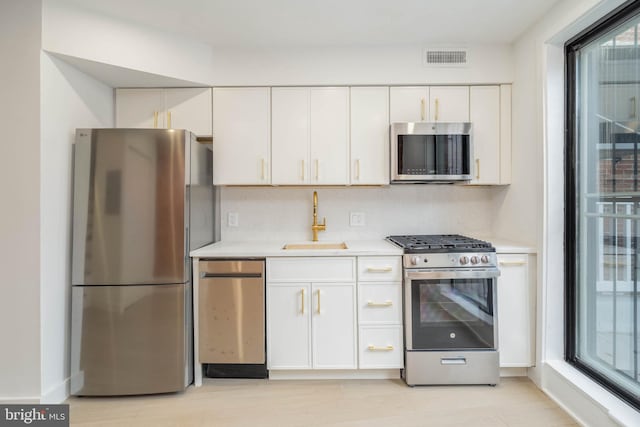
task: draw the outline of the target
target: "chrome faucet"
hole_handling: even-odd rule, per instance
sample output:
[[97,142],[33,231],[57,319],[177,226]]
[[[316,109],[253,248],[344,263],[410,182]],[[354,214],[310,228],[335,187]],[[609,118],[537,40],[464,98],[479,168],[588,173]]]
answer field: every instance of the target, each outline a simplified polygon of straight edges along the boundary
[[313,223],[311,227],[313,235],[312,241],[318,241],[318,231],[326,231],[326,218],[323,218],[323,224],[318,224],[317,220],[318,198],[316,190],[313,194]]

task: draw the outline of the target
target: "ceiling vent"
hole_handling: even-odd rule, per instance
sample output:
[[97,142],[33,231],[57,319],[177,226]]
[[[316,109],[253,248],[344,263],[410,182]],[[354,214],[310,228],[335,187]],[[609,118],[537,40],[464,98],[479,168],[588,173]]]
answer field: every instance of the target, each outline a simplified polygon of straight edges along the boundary
[[469,63],[469,55],[467,49],[451,48],[425,48],[423,54],[423,62],[425,66],[432,67],[466,67]]

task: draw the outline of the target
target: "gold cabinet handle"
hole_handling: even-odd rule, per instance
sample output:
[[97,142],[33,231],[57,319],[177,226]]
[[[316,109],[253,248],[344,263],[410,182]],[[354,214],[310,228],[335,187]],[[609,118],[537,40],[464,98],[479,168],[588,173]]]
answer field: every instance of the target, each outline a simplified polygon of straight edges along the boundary
[[321,295],[320,290],[317,290],[317,314],[320,314],[321,312]]
[[305,292],[304,287],[301,291],[301,314],[305,315]]
[[476,180],[479,180],[480,178],[480,159],[476,159]]
[[383,347],[378,347],[373,345],[369,345],[367,348],[368,351],[393,351],[394,347],[390,345]]
[[156,111],[154,111],[153,116],[154,116],[153,127],[156,128],[158,127],[158,112]]
[[318,181],[319,179],[319,159],[315,159],[315,180]]
[[635,96],[630,98],[630,111],[629,118],[635,118],[636,116],[637,110],[636,112],[637,103],[636,98]]
[[390,272],[394,269],[390,266],[387,266],[383,267],[367,267],[367,271],[370,272],[378,272],[382,273],[383,272]]
[[367,306],[370,307],[389,307],[393,305],[392,301],[390,300],[384,301],[386,302],[377,303],[370,300],[368,301],[367,302]]
[[439,119],[439,100],[437,97],[435,100],[435,121],[438,121]]
[[167,113],[167,129],[171,129],[172,128],[171,123],[171,113],[169,110]]
[[358,180],[360,180],[360,159],[356,159],[355,163],[356,169],[355,179]]
[[301,162],[301,181],[304,182],[305,178],[305,162],[304,158]]
[[425,119],[425,98],[422,98],[421,101],[421,121],[424,121]]
[[263,157],[261,160],[261,180],[264,181],[265,179],[265,160]]
[[526,261],[522,260],[518,260],[516,261],[501,261],[500,260],[499,265],[504,266],[521,266],[526,264]]

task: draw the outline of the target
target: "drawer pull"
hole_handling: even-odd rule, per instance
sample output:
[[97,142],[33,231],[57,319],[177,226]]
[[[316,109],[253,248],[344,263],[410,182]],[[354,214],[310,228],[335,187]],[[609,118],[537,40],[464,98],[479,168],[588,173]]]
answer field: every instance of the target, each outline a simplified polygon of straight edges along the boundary
[[367,271],[370,272],[377,273],[390,272],[394,269],[390,266],[385,266],[387,267],[367,267]]
[[520,260],[518,261],[501,261],[500,260],[499,265],[504,266],[521,266],[526,264],[526,261]]
[[367,347],[368,351],[393,351],[394,349],[394,347],[390,345],[383,347],[377,347],[373,345],[370,345]]
[[392,301],[390,300],[380,303],[376,303],[370,300],[368,301],[367,302],[367,306],[370,307],[388,307],[393,305]]

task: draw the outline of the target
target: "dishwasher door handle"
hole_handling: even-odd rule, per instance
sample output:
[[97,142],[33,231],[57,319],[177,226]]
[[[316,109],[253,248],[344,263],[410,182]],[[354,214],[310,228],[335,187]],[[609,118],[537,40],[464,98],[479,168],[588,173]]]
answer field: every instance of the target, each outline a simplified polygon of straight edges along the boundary
[[263,277],[261,273],[241,273],[237,274],[233,273],[210,273],[204,272],[200,274],[202,278],[261,278]]

